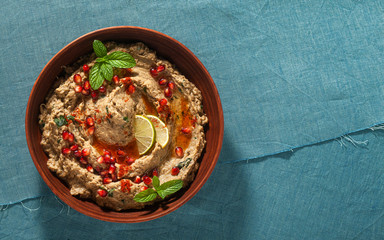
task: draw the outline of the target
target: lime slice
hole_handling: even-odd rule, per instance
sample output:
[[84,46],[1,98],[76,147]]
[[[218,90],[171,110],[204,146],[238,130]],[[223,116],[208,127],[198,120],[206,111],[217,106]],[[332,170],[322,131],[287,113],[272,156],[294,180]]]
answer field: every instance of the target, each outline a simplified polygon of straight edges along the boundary
[[152,123],[155,128],[156,132],[156,142],[158,142],[163,149],[166,145],[167,145],[169,140],[169,136],[168,129],[163,121],[161,121],[158,117],[151,115],[147,115],[147,118],[151,120]]
[[142,155],[148,152],[154,144],[156,136],[156,132],[154,127],[152,123],[147,117],[140,115],[136,115],[135,118],[134,128],[135,132],[135,136],[137,143],[139,154]]

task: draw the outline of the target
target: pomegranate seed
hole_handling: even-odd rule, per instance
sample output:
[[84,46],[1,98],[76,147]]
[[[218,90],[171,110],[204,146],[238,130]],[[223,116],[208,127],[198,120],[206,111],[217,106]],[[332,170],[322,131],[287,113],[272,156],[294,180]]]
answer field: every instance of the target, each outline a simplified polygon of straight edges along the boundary
[[128,165],[132,165],[133,164],[135,160],[134,159],[130,157],[126,157],[125,159],[125,163]]
[[84,148],[82,151],[82,156],[84,156],[85,157],[90,155],[90,150],[88,148]]
[[94,171],[93,167],[89,164],[88,164],[86,168],[89,172],[93,173]]
[[109,163],[111,159],[111,156],[109,154],[105,154],[104,157],[104,159],[105,163]]
[[119,84],[120,80],[118,75],[114,75],[113,78],[113,80],[115,84]]
[[108,170],[102,170],[100,173],[101,176],[104,177],[108,174]]
[[88,65],[86,64],[83,65],[83,70],[84,72],[88,72],[90,69]]
[[81,164],[86,165],[88,164],[88,161],[86,157],[81,157],[79,160]]
[[187,127],[182,127],[181,130],[182,133],[187,135],[191,133],[191,129]]
[[157,72],[156,68],[151,68],[150,71],[150,73],[152,77],[156,77],[158,74],[158,70]]
[[86,119],[86,122],[88,126],[94,126],[94,119],[92,117],[88,116]]
[[90,91],[85,89],[82,89],[81,93],[85,96],[88,96],[90,93]]
[[172,90],[171,89],[167,87],[167,88],[164,89],[164,95],[168,98],[170,98],[172,95]]
[[175,176],[178,175],[180,171],[178,167],[173,167],[171,171],[171,175]]
[[63,148],[62,150],[62,154],[65,155],[67,155],[71,152],[69,148]]
[[98,189],[97,192],[100,197],[106,197],[108,193],[106,190],[102,189]]
[[124,77],[126,78],[122,78],[120,79],[121,83],[126,84],[128,85],[132,83],[131,79],[128,77]]
[[183,155],[183,149],[180,147],[176,147],[175,150],[175,152],[178,158],[179,156],[179,158],[183,157],[184,153]]
[[109,163],[115,163],[116,161],[117,160],[113,157],[111,157],[109,161]]
[[170,81],[168,84],[168,87],[172,90],[174,90],[175,86],[174,82]]
[[117,181],[117,177],[116,174],[111,174],[111,177],[113,182]]
[[152,183],[152,179],[146,175],[145,174],[142,178],[143,182],[147,185],[148,185]]
[[95,127],[93,126],[89,128],[88,129],[88,133],[89,135],[93,135],[95,130]]
[[134,85],[129,85],[128,90],[129,93],[132,94],[135,92],[136,88]]
[[138,176],[137,175],[134,181],[134,183],[140,183],[141,182],[141,178]]
[[106,88],[104,86],[100,86],[98,90],[99,90],[100,93],[105,93],[106,92]]
[[103,180],[103,184],[108,184],[112,182],[112,179],[110,178],[104,178]]
[[92,99],[96,100],[98,97],[98,91],[91,91],[91,95]]
[[112,174],[115,173],[116,167],[114,164],[111,164],[108,171],[110,173],[108,174]]
[[75,144],[71,146],[70,149],[70,150],[74,152],[74,151],[78,150],[78,146],[79,145]]
[[90,87],[90,83],[88,80],[83,83],[83,88],[86,90],[90,90],[91,86]]
[[167,101],[168,103],[167,99],[164,98],[164,99],[159,100],[160,107],[161,106],[163,106],[167,105]]
[[101,164],[104,163],[104,158],[105,157],[101,156],[97,159],[97,162]]
[[148,187],[146,186],[142,186],[140,189],[140,191],[144,191],[148,189]]
[[125,156],[126,154],[123,150],[119,149],[117,151],[117,155],[121,156]]
[[157,169],[154,169],[152,173],[154,177],[155,176],[158,176],[158,172]]
[[165,78],[161,78],[159,81],[159,85],[164,86],[167,84],[167,80]]
[[82,151],[81,150],[78,150],[74,151],[74,153],[75,157],[80,158],[82,155]]
[[72,133],[68,133],[68,139],[67,139],[69,142],[73,142],[74,140],[74,135]]
[[79,74],[75,74],[73,77],[73,79],[76,84],[80,84],[82,80],[82,78]]
[[157,68],[157,72],[161,72],[165,70],[165,66],[163,65],[159,65]]
[[78,85],[76,85],[74,89],[76,93],[81,93],[83,89],[83,87]]
[[103,150],[103,155],[111,155],[111,152],[107,150]]
[[63,140],[68,140],[69,135],[67,134],[69,134],[68,131],[64,130],[62,133],[62,136]]

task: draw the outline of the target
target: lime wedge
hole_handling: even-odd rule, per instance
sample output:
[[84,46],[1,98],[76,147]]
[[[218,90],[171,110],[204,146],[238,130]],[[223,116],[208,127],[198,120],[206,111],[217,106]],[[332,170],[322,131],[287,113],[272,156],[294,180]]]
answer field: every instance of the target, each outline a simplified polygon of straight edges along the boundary
[[150,150],[154,143],[156,138],[156,132],[154,127],[152,123],[147,117],[140,115],[136,115],[135,118],[134,128],[135,132],[135,136],[137,143],[139,154],[142,155],[146,153]]
[[167,145],[169,140],[169,136],[168,129],[163,121],[161,121],[158,117],[151,115],[147,115],[147,118],[151,120],[152,123],[155,128],[156,132],[156,142],[158,142],[163,149],[166,145]]

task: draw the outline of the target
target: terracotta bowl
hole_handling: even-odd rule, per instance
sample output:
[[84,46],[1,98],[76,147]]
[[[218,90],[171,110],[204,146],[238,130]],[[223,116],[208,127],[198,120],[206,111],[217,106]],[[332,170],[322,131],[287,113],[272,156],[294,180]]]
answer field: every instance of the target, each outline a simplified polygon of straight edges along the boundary
[[[146,221],[158,218],[171,212],[183,205],[199,191],[212,172],[218,159],[222,145],[224,130],[224,123],[222,107],[218,92],[210,75],[204,66],[193,53],[178,41],[162,33],[153,30],[137,27],[121,26],[101,29],[87,34],[75,40],[66,46],[53,57],[44,68],[36,80],[30,95],[26,112],[26,134],[29,150],[35,165],[40,174],[53,193],[72,208],[86,215],[105,221],[129,223]],[[175,64],[179,71],[183,74],[201,90],[203,98],[204,110],[210,122],[206,129],[206,147],[201,158],[201,164],[196,177],[189,188],[178,193],[173,197],[165,202],[156,204],[142,210],[132,210],[117,212],[101,208],[93,202],[80,199],[71,195],[68,187],[47,168],[47,157],[40,144],[41,136],[38,123],[39,107],[43,102],[56,78],[62,71],[62,67],[74,63],[80,56],[93,52],[92,43],[94,39],[105,41],[111,40],[119,42],[135,42],[140,41],[157,51],[158,56],[166,59]]]

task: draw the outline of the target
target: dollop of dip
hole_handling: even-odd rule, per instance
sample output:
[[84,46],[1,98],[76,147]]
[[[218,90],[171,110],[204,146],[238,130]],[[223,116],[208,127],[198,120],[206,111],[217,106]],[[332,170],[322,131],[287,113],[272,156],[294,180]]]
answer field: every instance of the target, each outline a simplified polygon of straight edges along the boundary
[[[74,64],[65,68],[65,76],[59,77],[44,103],[40,107],[39,123],[42,131],[41,144],[48,157],[47,167],[69,185],[71,195],[95,201],[98,205],[119,211],[127,209],[138,209],[162,199],[158,198],[150,202],[134,202],[135,195],[148,188],[152,188],[152,178],[157,175],[161,183],[178,179],[182,180],[185,188],[194,178],[199,166],[198,161],[206,143],[204,131],[204,126],[208,121],[203,109],[201,92],[168,61],[157,57],[155,52],[142,43],[126,44],[108,42],[106,46],[109,52],[122,51],[131,54],[136,61],[136,66],[128,69],[115,68],[112,81],[105,80],[101,88],[93,91],[89,85],[89,70],[95,63],[96,56],[94,53],[80,59]],[[169,133],[169,142],[163,147],[155,141],[151,149],[140,156],[135,135],[134,123],[136,115],[155,115],[165,123]]]

